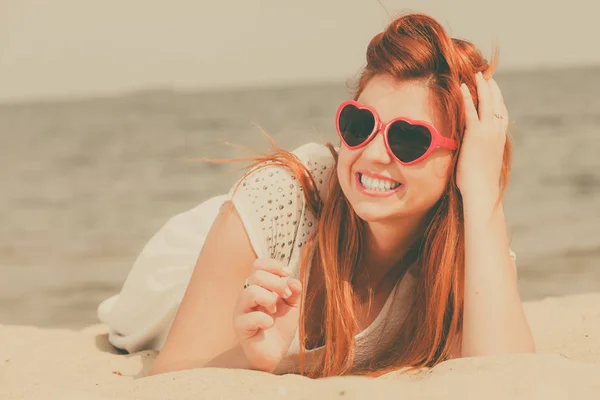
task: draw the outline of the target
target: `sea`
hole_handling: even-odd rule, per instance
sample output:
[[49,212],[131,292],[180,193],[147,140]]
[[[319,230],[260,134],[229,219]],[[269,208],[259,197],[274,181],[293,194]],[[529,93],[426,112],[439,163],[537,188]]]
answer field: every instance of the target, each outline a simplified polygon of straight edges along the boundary
[[[226,193],[238,177],[241,165],[203,163],[202,157],[231,158],[247,154],[231,145],[264,151],[270,148],[261,131],[267,132],[278,144],[290,150],[309,141],[338,143],[333,120],[338,103],[352,95],[346,81],[336,83],[204,91],[143,90],[102,97],[0,104],[0,323],[77,329],[98,322],[95,310],[101,301],[119,291],[136,258],[147,241],[171,217],[192,208],[212,196]],[[504,202],[512,249],[517,255],[520,294],[524,301],[585,292],[600,292],[600,67],[509,72],[496,75],[510,113],[511,131],[515,149],[512,175]]]

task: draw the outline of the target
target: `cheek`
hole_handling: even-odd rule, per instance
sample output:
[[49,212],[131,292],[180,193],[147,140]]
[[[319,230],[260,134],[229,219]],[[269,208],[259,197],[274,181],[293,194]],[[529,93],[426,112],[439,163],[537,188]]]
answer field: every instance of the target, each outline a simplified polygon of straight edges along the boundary
[[356,158],[353,154],[354,152],[348,150],[343,148],[341,148],[338,154],[337,172],[340,182],[342,182],[349,178],[351,174],[351,169]]
[[451,157],[432,157],[432,160],[427,160],[427,164],[410,176],[411,186],[415,186],[424,197],[431,198],[432,201],[436,201],[443,193],[447,184],[451,170]]
[[451,164],[452,158],[449,156],[445,156],[443,157],[436,157],[431,160],[432,164],[431,169],[432,169],[432,173],[435,179],[439,180],[444,186],[448,180],[451,172]]

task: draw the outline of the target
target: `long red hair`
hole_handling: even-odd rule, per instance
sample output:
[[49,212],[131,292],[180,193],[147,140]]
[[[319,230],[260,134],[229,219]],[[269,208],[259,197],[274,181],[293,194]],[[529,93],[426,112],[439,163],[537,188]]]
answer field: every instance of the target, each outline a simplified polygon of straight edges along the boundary
[[[455,181],[455,172],[459,151],[454,153],[451,175],[445,192],[427,216],[425,232],[414,255],[418,266],[417,280],[407,315],[401,331],[391,347],[382,356],[373,358],[369,364],[358,369],[354,364],[355,335],[357,328],[355,305],[358,298],[351,283],[361,258],[364,223],[355,213],[343,194],[335,172],[332,173],[327,196],[320,198],[309,172],[299,160],[287,151],[275,146],[273,153],[255,159],[250,168],[271,160],[290,168],[302,183],[308,206],[317,218],[318,223],[304,250],[301,262],[300,278],[305,289],[307,284],[307,267],[311,262],[320,266],[324,279],[324,296],[322,330],[323,356],[317,368],[301,372],[310,377],[324,377],[353,373],[375,376],[402,368],[415,369],[434,366],[448,357],[451,347],[460,335],[463,310],[464,270],[464,237],[462,200]],[[496,52],[489,63],[474,45],[466,41],[449,37],[444,28],[435,19],[423,14],[408,14],[399,17],[390,23],[385,30],[374,37],[368,46],[366,56],[367,63],[358,80],[354,98],[358,97],[372,78],[379,75],[387,75],[399,80],[417,80],[425,82],[433,93],[433,106],[447,124],[445,131],[460,144],[466,127],[460,84],[465,83],[469,88],[477,107],[476,72],[482,72],[486,78],[491,78],[496,66]],[[305,323],[311,312],[311,302],[308,298],[301,311],[299,329],[301,365],[304,358],[303,350],[307,341]],[[511,144],[507,139],[505,147],[501,183],[501,193],[505,190],[510,170]],[[338,162],[333,146],[329,145],[331,151]]]

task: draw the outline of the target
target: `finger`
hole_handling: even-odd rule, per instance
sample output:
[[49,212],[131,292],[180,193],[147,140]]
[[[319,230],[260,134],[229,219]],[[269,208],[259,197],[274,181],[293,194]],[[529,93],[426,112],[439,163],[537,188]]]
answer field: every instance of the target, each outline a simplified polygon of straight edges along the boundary
[[299,308],[302,298],[301,293],[302,295],[302,285],[300,281],[292,278],[288,280],[288,286],[292,292],[291,296],[284,300],[288,305],[292,307]]
[[236,318],[234,322],[234,328],[242,338],[249,338],[255,335],[259,329],[265,330],[271,328],[275,322],[273,317],[263,312],[258,311],[254,311],[244,314],[243,314]]
[[481,72],[476,73],[476,78],[478,97],[478,110],[479,120],[482,121],[491,119],[493,113],[492,108],[493,105],[489,88],[487,83]]
[[276,260],[268,258],[258,258],[253,265],[253,270],[263,270],[279,276],[289,276],[290,272],[289,268],[284,264]]
[[505,105],[503,107],[502,115],[504,116],[503,125],[505,130],[507,130],[509,125],[510,117],[507,109]]
[[287,278],[278,276],[272,273],[262,270],[256,270],[248,279],[248,284],[252,285],[256,285],[275,293],[279,295],[283,298],[287,298],[292,294],[287,284]]
[[490,89],[494,101],[493,118],[498,129],[498,133],[502,134],[506,134],[507,129],[509,122],[509,118],[507,109],[505,105],[501,91],[497,83],[494,79],[490,79],[489,84]]
[[490,79],[489,83],[489,87],[491,94],[493,105],[493,113],[502,116],[505,120],[507,117],[504,112],[506,108],[505,107],[503,97],[501,91],[499,87],[494,79]]
[[467,128],[473,126],[479,122],[479,117],[469,90],[464,82],[461,86],[461,90],[463,97],[465,109],[466,123]]
[[[494,118],[502,127],[505,126],[508,120],[508,115],[505,114],[506,108],[504,105],[504,100],[502,97],[502,93],[500,90],[500,88],[494,79],[490,79],[489,84],[490,91],[492,96]],[[500,116],[499,119],[496,115]]]
[[248,313],[258,307],[262,307],[270,313],[274,314],[276,311],[276,304],[278,297],[278,295],[268,290],[256,285],[251,285],[245,289],[244,289],[240,297],[240,311],[243,313]]

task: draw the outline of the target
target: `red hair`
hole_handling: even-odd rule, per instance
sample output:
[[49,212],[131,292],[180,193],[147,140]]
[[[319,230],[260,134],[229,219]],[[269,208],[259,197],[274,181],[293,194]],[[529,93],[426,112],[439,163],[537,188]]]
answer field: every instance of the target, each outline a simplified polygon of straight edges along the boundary
[[[301,373],[313,377],[325,377],[351,373],[359,373],[374,376],[402,368],[414,369],[433,366],[447,358],[452,345],[459,337],[462,324],[464,279],[464,235],[462,201],[455,179],[456,166],[459,152],[454,152],[450,179],[444,194],[428,214],[424,235],[408,256],[417,261],[417,280],[408,313],[398,336],[391,347],[380,357],[374,357],[369,364],[358,369],[354,364],[355,335],[358,326],[355,310],[357,297],[352,284],[354,275],[361,258],[364,223],[355,213],[342,192],[335,171],[332,175],[326,198],[320,199],[308,171],[295,156],[276,146],[274,152],[255,161],[252,167],[270,160],[288,166],[302,183],[308,206],[317,218],[318,223],[304,250],[301,262],[300,278],[306,289],[307,267],[311,262],[320,265],[324,278],[324,298],[321,342],[324,346],[323,356],[318,367]],[[355,94],[357,99],[372,77],[386,75],[400,81],[412,80],[423,81],[432,91],[434,102],[432,106],[445,120],[444,133],[461,144],[465,125],[464,109],[460,87],[461,83],[467,84],[477,107],[476,72],[482,72],[487,79],[494,73],[497,58],[496,53],[489,64],[474,45],[467,41],[451,38],[436,20],[424,14],[407,14],[392,21],[385,30],[374,37],[368,46],[366,56],[367,63],[359,78]],[[315,297],[307,300],[301,311],[299,331],[302,366],[307,338],[305,324]],[[501,183],[501,194],[505,189],[510,170],[511,144],[508,138],[505,147]],[[337,161],[337,155],[332,146],[328,145]]]

